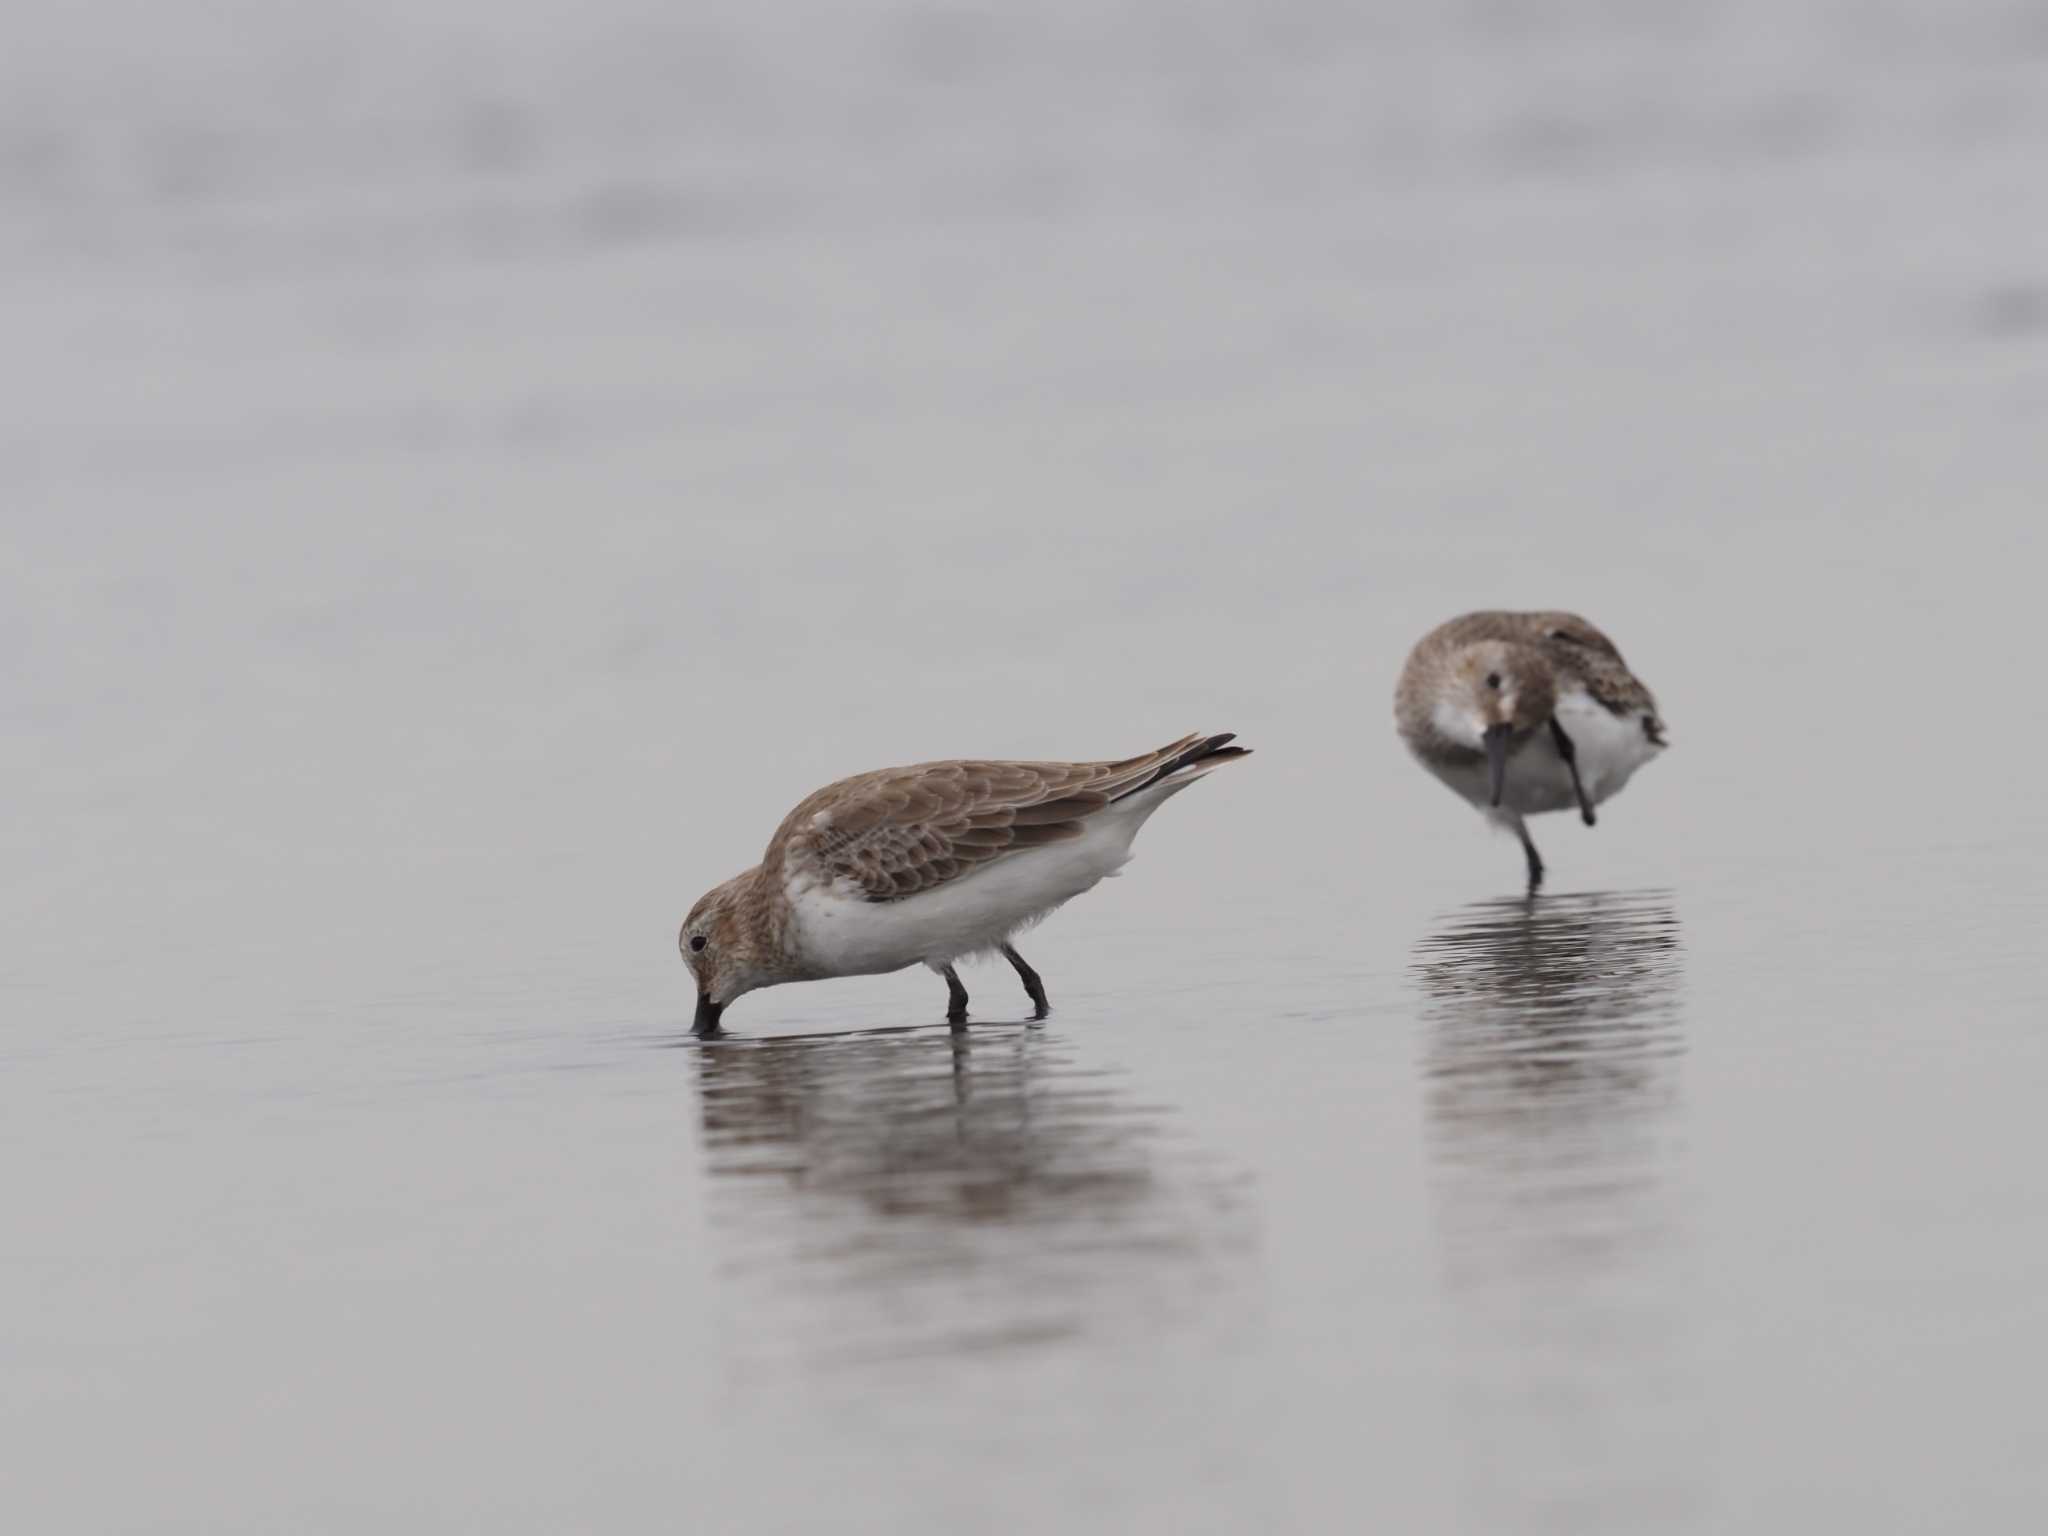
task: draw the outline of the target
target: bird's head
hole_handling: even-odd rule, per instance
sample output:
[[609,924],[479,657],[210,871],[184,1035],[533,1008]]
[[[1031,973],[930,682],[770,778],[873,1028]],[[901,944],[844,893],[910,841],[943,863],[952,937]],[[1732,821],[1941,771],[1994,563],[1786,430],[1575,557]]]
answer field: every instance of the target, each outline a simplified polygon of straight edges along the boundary
[[1533,647],[1489,639],[1463,647],[1452,660],[1450,686],[1440,697],[1434,712],[1436,728],[1455,743],[1486,755],[1489,764],[1493,805],[1501,804],[1508,755],[1551,717],[1556,705],[1556,679],[1542,654]]
[[680,953],[695,982],[697,995],[695,1030],[700,1034],[716,1033],[723,1010],[739,996],[779,979],[772,964],[773,949],[758,888],[758,870],[750,870],[708,891],[693,907],[681,927],[678,940]]

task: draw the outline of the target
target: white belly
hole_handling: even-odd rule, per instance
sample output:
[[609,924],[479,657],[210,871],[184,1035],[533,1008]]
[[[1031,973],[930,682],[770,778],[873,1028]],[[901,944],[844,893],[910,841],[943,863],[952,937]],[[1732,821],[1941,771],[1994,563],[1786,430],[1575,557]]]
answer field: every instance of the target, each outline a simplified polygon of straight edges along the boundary
[[925,893],[889,902],[870,902],[852,891],[820,885],[790,890],[798,947],[805,966],[823,976],[879,974],[922,963],[938,966],[964,955],[994,948],[1010,935],[1093,886],[1128,863],[1130,838],[1142,816],[1128,819],[1105,814],[1091,820],[1086,836],[1016,853]]
[[[1580,689],[1560,696],[1555,716],[1574,744],[1581,779],[1591,800],[1598,805],[1619,792],[1637,770],[1664,749],[1647,738],[1641,712],[1616,715]],[[1555,746],[1547,731],[1541,737],[1541,746],[1555,759]],[[1566,774],[1567,805],[1574,803],[1569,795],[1569,776],[1560,758],[1557,769]]]
[[[1581,690],[1560,697],[1555,716],[1573,742],[1581,780],[1592,804],[1599,805],[1619,793],[1636,770],[1663,749],[1647,740],[1640,714],[1616,715]],[[1526,816],[1578,808],[1569,767],[1559,754],[1548,728],[1536,732],[1508,761],[1501,808]],[[1484,758],[1456,765],[1426,764],[1455,792],[1481,810],[1491,810],[1490,774]]]

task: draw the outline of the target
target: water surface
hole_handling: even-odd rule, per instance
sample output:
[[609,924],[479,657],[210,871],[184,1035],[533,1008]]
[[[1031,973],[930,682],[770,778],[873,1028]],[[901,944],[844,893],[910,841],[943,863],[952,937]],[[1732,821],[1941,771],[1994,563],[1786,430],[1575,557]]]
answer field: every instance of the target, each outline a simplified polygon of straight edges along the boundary
[[[1013,14],[899,5],[333,4],[313,23],[196,1],[30,16],[0,74],[0,722],[0,1444],[0,1513],[10,1531],[707,1530],[2036,1530],[2048,1514],[2032,1362],[2048,1352],[2043,697],[2032,666],[2048,397],[2048,49],[2023,6],[1342,7],[1059,4]],[[1195,729],[1238,731],[1257,752],[1163,810],[1129,870],[1028,936],[1056,1011],[1033,1027],[1005,966],[971,969],[977,1027],[956,1038],[927,973],[776,990],[735,1006],[730,1043],[692,1045],[674,925],[812,787],[851,770],[932,757],[1126,755]],[[1525,902],[1519,853],[1402,757],[1388,715],[1405,648],[1447,614],[1486,604],[1577,606],[1611,630],[1663,700],[1675,745],[1587,828],[1539,822],[1554,889]]]

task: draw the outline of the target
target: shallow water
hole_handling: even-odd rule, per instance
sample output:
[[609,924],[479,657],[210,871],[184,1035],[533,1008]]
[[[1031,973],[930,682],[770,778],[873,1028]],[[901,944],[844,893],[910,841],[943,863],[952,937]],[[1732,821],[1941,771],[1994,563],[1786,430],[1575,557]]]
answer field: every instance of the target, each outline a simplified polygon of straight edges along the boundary
[[[1988,1],[1850,12],[1756,4],[1462,9],[1057,5],[1015,15],[881,6],[456,6],[333,5],[319,32],[197,1],[37,19],[0,66],[0,667],[0,999],[0,1515],[9,1530],[704,1529],[1433,1530],[2036,1529],[2048,1512],[2032,1363],[2048,1349],[2041,758],[2048,722],[2031,666],[2048,393],[2048,50],[2031,11]],[[955,1037],[929,974],[772,990],[733,1007],[733,1041],[694,1045],[673,926],[813,786],[849,770],[928,757],[1120,755],[1196,729],[1236,729],[1256,751],[1161,812],[1129,870],[1027,936],[1056,1011],[1033,1026],[1007,967],[970,968],[976,1027]],[[1662,698],[1675,745],[1587,828],[1540,819],[1553,890],[1522,900],[1520,854],[1403,757],[1388,715],[1405,647],[1448,613],[1492,603],[1578,606],[1611,631]]]

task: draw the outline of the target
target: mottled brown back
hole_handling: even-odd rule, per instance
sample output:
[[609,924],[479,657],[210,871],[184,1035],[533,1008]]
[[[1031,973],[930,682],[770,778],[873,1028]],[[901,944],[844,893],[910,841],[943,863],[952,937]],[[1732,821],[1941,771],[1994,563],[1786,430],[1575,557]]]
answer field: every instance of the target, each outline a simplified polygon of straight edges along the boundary
[[1198,761],[1242,755],[1243,749],[1227,746],[1232,737],[1194,734],[1145,755],[1113,762],[1073,763],[959,760],[879,770],[830,784],[805,799],[780,824],[765,853],[761,869],[780,882],[791,874],[852,883],[871,901],[891,901],[931,890],[1011,853],[1082,835],[1082,822],[1121,796]]
[[1616,645],[1605,633],[1579,615],[1563,611],[1522,612],[1491,610],[1466,614],[1446,622],[1425,636],[1411,655],[1409,668],[1420,671],[1432,656],[1447,656],[1466,645],[1487,639],[1537,646],[1561,681],[1578,682],[1600,705],[1617,714],[1648,712],[1651,740],[1661,739],[1662,727],[1653,693],[1630,670]]

